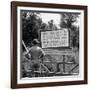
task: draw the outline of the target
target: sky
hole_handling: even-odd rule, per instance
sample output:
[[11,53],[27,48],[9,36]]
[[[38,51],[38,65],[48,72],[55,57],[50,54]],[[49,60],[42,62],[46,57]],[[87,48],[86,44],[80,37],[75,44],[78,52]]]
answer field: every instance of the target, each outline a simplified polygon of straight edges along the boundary
[[59,27],[61,16],[60,14],[56,14],[46,13],[40,13],[40,17],[41,17],[43,22],[48,24],[48,21],[53,20],[55,25],[58,27]]
[[[40,17],[41,17],[43,22],[47,24],[48,24],[48,21],[53,20],[55,25],[59,28],[60,28],[61,15],[59,14],[55,14],[57,13],[53,14],[55,13],[51,14],[53,13],[40,13]],[[80,15],[78,19],[77,17],[77,22],[73,23],[75,24],[73,25],[80,26]]]

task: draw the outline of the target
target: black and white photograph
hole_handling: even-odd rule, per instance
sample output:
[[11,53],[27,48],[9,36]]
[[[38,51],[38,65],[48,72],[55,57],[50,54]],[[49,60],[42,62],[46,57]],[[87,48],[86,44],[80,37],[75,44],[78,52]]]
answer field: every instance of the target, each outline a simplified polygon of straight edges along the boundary
[[21,41],[21,58],[20,65],[21,63],[20,73],[21,78],[25,78],[42,77],[47,77],[64,76],[79,75],[79,44],[80,44],[79,40],[80,22],[80,12],[62,12],[64,11],[58,12],[45,11],[23,10],[24,9],[20,10],[20,23]]

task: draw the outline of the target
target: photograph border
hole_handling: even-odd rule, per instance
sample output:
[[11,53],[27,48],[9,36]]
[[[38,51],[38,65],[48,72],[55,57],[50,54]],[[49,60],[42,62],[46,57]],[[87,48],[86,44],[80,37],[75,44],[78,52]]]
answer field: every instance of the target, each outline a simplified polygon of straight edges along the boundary
[[[87,6],[79,5],[74,5],[60,4],[56,4],[44,3],[40,3],[24,2],[12,1],[11,4],[11,39],[10,37],[11,41],[11,48],[10,46],[11,50],[11,88],[15,89],[16,88],[24,88],[37,87],[41,87],[54,86],[58,86],[71,85],[75,85],[86,84],[88,83],[88,79],[87,74],[88,74],[87,69],[87,36],[88,38],[87,33],[87,17],[88,19],[87,12]],[[84,12],[84,80],[70,81],[56,82],[52,82],[38,83],[18,84],[17,81],[17,8],[18,6],[29,7],[38,7],[45,8],[64,9],[70,9],[79,10],[83,10]]]

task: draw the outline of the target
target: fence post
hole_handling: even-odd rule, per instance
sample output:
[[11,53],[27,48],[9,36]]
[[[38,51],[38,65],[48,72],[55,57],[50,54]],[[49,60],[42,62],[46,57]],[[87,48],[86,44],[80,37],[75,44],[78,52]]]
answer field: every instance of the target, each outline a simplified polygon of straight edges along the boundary
[[65,55],[63,55],[63,71],[65,74]]

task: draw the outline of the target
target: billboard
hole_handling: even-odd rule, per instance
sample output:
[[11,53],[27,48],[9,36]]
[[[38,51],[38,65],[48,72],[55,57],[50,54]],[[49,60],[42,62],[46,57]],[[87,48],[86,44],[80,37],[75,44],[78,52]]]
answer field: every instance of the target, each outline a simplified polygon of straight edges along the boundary
[[41,31],[41,44],[42,48],[51,48],[64,47],[69,47],[69,34],[68,29],[64,29],[62,30],[58,30],[50,31],[52,30]]

